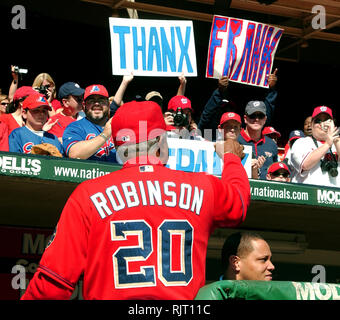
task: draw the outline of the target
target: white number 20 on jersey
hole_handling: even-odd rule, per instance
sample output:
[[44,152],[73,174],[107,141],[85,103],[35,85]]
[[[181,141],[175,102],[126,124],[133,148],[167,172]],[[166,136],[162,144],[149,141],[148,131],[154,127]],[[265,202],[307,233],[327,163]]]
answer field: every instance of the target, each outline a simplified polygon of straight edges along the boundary
[[[134,246],[121,246],[114,252],[113,256],[114,279],[116,288],[150,287],[156,285],[156,276],[166,286],[185,286],[189,284],[192,278],[192,258],[193,228],[187,220],[164,220],[158,228],[157,237],[157,248],[158,270],[155,270],[155,266],[142,266],[138,272],[129,272],[129,262],[136,261],[146,261],[153,251],[152,230],[149,224],[144,220],[127,220],[123,221],[111,221],[111,241],[126,240],[128,235],[134,235],[138,237],[138,245]],[[173,258],[172,245],[172,237],[175,235],[180,236],[180,248],[179,252],[180,270],[175,271],[171,270],[171,262]]]

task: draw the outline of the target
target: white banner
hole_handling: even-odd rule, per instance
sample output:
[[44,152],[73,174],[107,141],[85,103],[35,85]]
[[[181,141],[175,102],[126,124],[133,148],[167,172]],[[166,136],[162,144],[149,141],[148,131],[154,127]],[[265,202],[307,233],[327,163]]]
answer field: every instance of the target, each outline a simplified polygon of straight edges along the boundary
[[211,29],[207,60],[206,75],[207,78],[219,78],[222,76],[228,76],[229,80],[245,84],[263,87],[268,87],[268,82],[267,77],[271,72],[275,54],[280,39],[283,33],[283,29],[257,22],[235,18],[219,16],[214,16]]
[[[169,159],[166,166],[172,169],[193,172],[206,172],[214,175],[221,176],[223,165],[223,160],[216,154],[213,143],[208,141],[201,141],[182,139],[168,138],[169,154]],[[251,169],[252,147],[250,146],[244,145],[244,150],[245,156],[242,162],[247,174],[248,178],[251,178]]]
[[193,76],[197,76],[196,58],[193,26],[192,21],[154,20],[131,19],[115,18],[109,18],[111,41],[112,63],[112,71],[114,75],[126,75],[132,72],[136,76],[178,76],[183,73],[186,77]]

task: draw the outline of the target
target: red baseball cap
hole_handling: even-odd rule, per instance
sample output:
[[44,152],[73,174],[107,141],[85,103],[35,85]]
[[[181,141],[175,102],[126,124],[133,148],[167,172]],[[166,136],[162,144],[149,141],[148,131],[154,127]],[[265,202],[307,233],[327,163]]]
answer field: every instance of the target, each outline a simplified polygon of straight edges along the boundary
[[281,134],[272,127],[270,126],[266,126],[268,127],[264,127],[262,132],[264,136],[265,135],[275,134],[279,137],[281,137]]
[[45,96],[39,93],[35,92],[35,93],[30,95],[24,100],[23,105],[23,109],[29,109],[31,110],[37,108],[41,106],[45,106],[46,107],[51,111],[52,109],[45,97]]
[[313,112],[312,117],[313,118],[320,114],[321,113],[325,113],[327,114],[333,119],[332,109],[326,106],[319,106],[315,108]]
[[16,100],[20,100],[21,98],[26,97],[32,94],[36,94],[37,92],[32,87],[28,86],[23,86],[19,88],[15,91],[13,98],[14,102]]
[[92,85],[91,85],[87,87],[86,87],[84,95],[84,100],[85,100],[91,95],[100,95],[108,98],[109,96],[107,89],[102,85],[96,84]]
[[290,171],[287,165],[283,162],[276,162],[269,166],[269,167],[267,171],[269,173],[273,173],[277,171],[278,170],[283,169],[289,172],[290,175]]
[[230,120],[234,120],[240,123],[241,124],[242,124],[241,119],[241,118],[237,113],[231,112],[227,112],[223,114],[222,115],[220,121],[220,126],[226,122]]
[[171,98],[168,104],[168,110],[171,110],[176,111],[178,107],[182,108],[182,110],[186,109],[190,109],[192,112],[193,110],[191,106],[191,102],[187,97],[180,95],[178,95]]
[[143,101],[139,102],[135,101],[131,101],[124,104],[118,109],[111,121],[112,137],[116,146],[119,146],[123,144],[134,144],[150,140],[164,133],[166,129],[165,123],[161,109],[158,104],[152,101]]

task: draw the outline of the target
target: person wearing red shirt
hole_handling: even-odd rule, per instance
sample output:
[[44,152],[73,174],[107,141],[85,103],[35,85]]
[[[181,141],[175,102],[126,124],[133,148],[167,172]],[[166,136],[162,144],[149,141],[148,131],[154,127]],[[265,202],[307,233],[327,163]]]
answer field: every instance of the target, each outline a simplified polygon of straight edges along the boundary
[[70,196],[64,208],[54,234],[43,255],[38,268],[22,299],[69,299],[80,276],[84,274],[83,298],[88,299],[104,300],[115,299],[194,299],[198,291],[205,283],[205,272],[208,238],[216,227],[235,227],[244,221],[250,201],[250,187],[248,178],[240,159],[243,155],[243,148],[236,140],[230,139],[216,144],[216,153],[225,160],[221,178],[203,173],[192,173],[172,170],[164,166],[168,158],[166,127],[161,109],[155,102],[149,101],[138,102],[132,101],[121,106],[111,120],[112,135],[118,153],[124,164],[122,169],[101,177],[81,183]]
[[50,118],[49,123],[54,124],[48,132],[53,134],[57,136],[60,142],[62,143],[62,138],[65,128],[71,123],[84,117],[83,106],[83,97],[85,90],[76,83],[72,82],[68,82],[63,84],[60,88],[58,93],[58,97],[60,101],[62,106],[62,110],[51,117]]
[[0,122],[0,151],[9,151],[8,134],[8,126],[4,123]]
[[29,95],[37,93],[32,87],[28,86],[22,86],[16,90],[11,103],[11,108],[15,109],[11,113],[5,114],[0,115],[0,120],[1,122],[6,124],[8,128],[8,136],[14,129],[22,127],[24,125],[24,121],[22,117],[22,106],[23,102],[26,98]]

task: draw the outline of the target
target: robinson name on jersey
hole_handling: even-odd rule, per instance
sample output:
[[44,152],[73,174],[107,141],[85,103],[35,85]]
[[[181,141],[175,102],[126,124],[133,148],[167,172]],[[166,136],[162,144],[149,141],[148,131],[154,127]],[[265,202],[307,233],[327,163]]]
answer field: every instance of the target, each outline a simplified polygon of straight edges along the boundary
[[157,205],[160,206],[175,207],[177,206],[182,209],[189,210],[199,216],[203,202],[204,194],[204,190],[186,183],[181,183],[179,187],[179,194],[176,193],[177,186],[175,182],[171,181],[167,181],[162,183],[158,181],[152,181],[148,180],[135,182],[130,181],[108,187],[104,192],[98,192],[90,196],[90,197],[100,216],[103,219],[111,215],[115,212],[128,208],[140,206],[153,206]]

